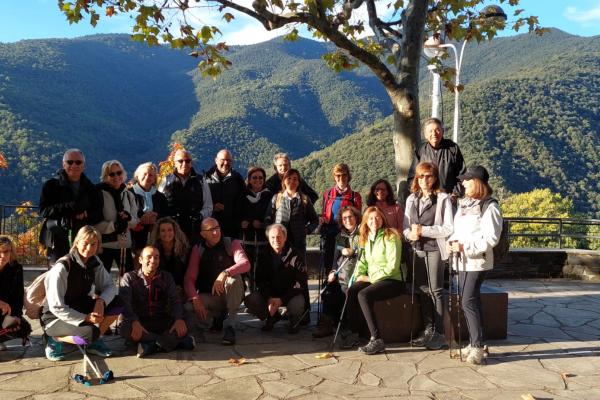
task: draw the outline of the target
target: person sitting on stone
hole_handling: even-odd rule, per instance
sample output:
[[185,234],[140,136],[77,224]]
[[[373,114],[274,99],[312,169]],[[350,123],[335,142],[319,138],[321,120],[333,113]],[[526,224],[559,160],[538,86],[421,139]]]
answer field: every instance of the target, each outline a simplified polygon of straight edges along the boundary
[[23,270],[21,264],[17,261],[15,248],[12,242],[8,236],[0,236],[0,351],[6,350],[7,348],[4,342],[12,339],[22,339],[24,345],[31,331],[31,327],[28,321],[23,318],[23,305],[24,293]]
[[250,313],[265,321],[262,331],[271,331],[275,323],[281,319],[280,307],[286,306],[289,322],[288,331],[295,334],[299,330],[298,326],[307,309],[305,304],[304,293],[307,287],[307,271],[306,266],[297,252],[287,241],[287,229],[281,224],[273,224],[267,227],[266,233],[270,246],[270,257],[265,258],[269,261],[257,267],[256,280],[257,290],[246,297],[244,302]]
[[201,222],[201,242],[193,247],[184,281],[185,292],[195,314],[200,322],[206,321],[209,317],[213,319],[212,330],[225,329],[222,341],[224,345],[235,345],[235,327],[238,310],[244,296],[243,274],[249,271],[250,263],[243,249],[240,241],[222,235],[218,221],[213,218],[207,218]]
[[126,273],[122,278],[119,294],[125,305],[120,332],[121,336],[138,344],[137,355],[140,359],[160,351],[170,352],[178,348],[189,350],[195,349],[194,337],[186,335],[188,330],[183,317],[183,306],[178,296],[175,283],[170,273],[166,271],[159,270],[160,256],[158,249],[152,246],[147,246],[142,250],[139,260],[141,267],[137,270]]
[[59,259],[49,271],[44,282],[46,295],[41,318],[41,322],[47,341],[45,352],[47,358],[51,361],[63,361],[62,342],[78,344],[80,338],[91,345],[86,347],[87,352],[104,357],[112,356],[112,352],[100,338],[123,310],[123,303],[117,295],[117,289],[111,276],[97,256],[101,241],[99,232],[90,225],[81,228],[75,238],[70,253]]
[[78,149],[69,149],[64,154],[62,160],[62,168],[58,170],[55,177],[45,182],[42,188],[39,202],[40,216],[44,218],[40,235],[40,243],[45,249],[50,265],[54,264],[59,258],[69,253],[70,244],[81,227],[95,224],[102,220],[102,194],[91,181],[87,178],[83,172],[86,166],[83,152]]

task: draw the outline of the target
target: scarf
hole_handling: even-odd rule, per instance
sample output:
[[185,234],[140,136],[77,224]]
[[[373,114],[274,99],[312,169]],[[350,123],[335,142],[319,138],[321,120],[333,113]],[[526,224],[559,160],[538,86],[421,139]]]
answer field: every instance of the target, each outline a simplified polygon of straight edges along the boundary
[[153,204],[152,197],[157,191],[156,187],[152,186],[149,191],[145,191],[138,183],[134,183],[133,190],[135,194],[140,195],[143,199],[144,205],[142,211],[145,213],[153,210]]

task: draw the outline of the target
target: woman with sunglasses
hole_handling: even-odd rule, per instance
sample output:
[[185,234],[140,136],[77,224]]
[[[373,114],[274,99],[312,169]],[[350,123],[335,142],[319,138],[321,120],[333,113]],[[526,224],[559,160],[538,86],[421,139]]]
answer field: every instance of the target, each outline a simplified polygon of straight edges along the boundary
[[127,176],[122,164],[116,160],[109,160],[102,165],[101,182],[97,186],[101,190],[103,198],[103,220],[94,226],[102,234],[102,252],[98,255],[106,270],[110,272],[113,262],[116,261],[121,275],[133,269],[133,261],[131,252],[132,242],[130,229],[135,228],[138,223],[138,208],[134,193],[126,190],[125,181]]
[[385,215],[389,225],[391,227],[400,231],[402,230],[403,212],[401,206],[397,204],[391,184],[386,179],[379,179],[371,186],[367,198],[367,206],[376,206],[382,210]]
[[24,293],[23,270],[21,264],[17,261],[15,248],[9,237],[5,236],[0,236],[0,351],[6,350],[5,341],[17,338],[23,339],[23,344],[31,331],[31,327],[27,320],[23,318],[23,303]]
[[250,279],[252,291],[254,288],[254,269],[258,259],[262,261],[262,257],[265,253],[268,242],[265,233],[265,227],[263,222],[264,216],[271,200],[273,194],[270,190],[266,188],[266,171],[262,168],[253,166],[248,170],[246,184],[246,190],[242,200],[241,221],[242,237],[245,251],[251,263]]
[[453,231],[452,205],[448,194],[440,191],[440,185],[438,169],[433,163],[424,162],[417,165],[415,174],[410,189],[412,193],[408,198],[406,204],[403,227],[403,233],[412,246],[411,262],[415,282],[420,292],[421,312],[425,327],[424,331],[413,341],[413,345],[424,346],[428,349],[435,350],[443,348],[447,345],[443,332],[443,290],[444,264],[442,260],[448,260],[448,254],[445,247],[445,240]]

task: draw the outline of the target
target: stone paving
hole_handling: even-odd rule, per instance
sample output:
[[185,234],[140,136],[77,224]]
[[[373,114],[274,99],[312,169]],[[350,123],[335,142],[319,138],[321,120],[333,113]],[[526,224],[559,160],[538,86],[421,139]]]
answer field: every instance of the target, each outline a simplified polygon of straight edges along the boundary
[[[474,366],[449,357],[448,351],[426,351],[400,344],[389,344],[386,353],[373,356],[360,355],[356,350],[335,350],[333,358],[319,360],[316,356],[329,350],[330,339],[315,340],[311,338],[312,326],[295,335],[287,334],[283,323],[278,324],[273,332],[264,335],[260,330],[261,323],[243,314],[238,331],[238,343],[233,348],[220,345],[220,335],[207,334],[205,343],[199,343],[194,351],[155,355],[146,359],[136,359],[133,349],[126,349],[121,338],[110,337],[106,340],[120,355],[104,360],[93,358],[103,367],[114,371],[116,378],[111,384],[87,387],[73,381],[70,376],[81,371],[81,362],[78,353],[72,350],[65,361],[56,363],[45,360],[38,329],[34,333],[32,345],[24,348],[16,341],[9,342],[9,351],[0,352],[0,399],[118,399],[141,398],[164,399],[323,399],[383,398],[396,399],[483,399],[488,400],[519,399],[528,394],[535,399],[600,399],[600,284],[563,280],[486,281],[509,292],[509,335],[507,340],[491,342],[486,365]],[[229,364],[230,358],[247,360],[239,366]]]

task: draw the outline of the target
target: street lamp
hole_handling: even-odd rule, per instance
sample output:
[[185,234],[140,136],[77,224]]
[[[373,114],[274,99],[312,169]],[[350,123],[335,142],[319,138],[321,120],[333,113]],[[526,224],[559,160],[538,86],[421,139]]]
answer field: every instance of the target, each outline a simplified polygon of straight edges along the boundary
[[[463,41],[459,52],[453,43],[444,44],[440,34],[428,38],[424,44],[424,53],[429,59],[441,56],[448,47],[453,51],[455,63],[455,80],[454,91],[455,95],[454,108],[453,135],[453,141],[458,144],[459,120],[459,97],[460,73],[466,44],[467,40]],[[439,108],[440,100],[439,81],[440,77],[434,65],[427,66],[433,74],[432,90],[432,117],[439,118]],[[506,21],[507,17],[502,8],[496,5],[488,5],[480,13],[480,19],[491,20],[496,23],[500,23]]]

